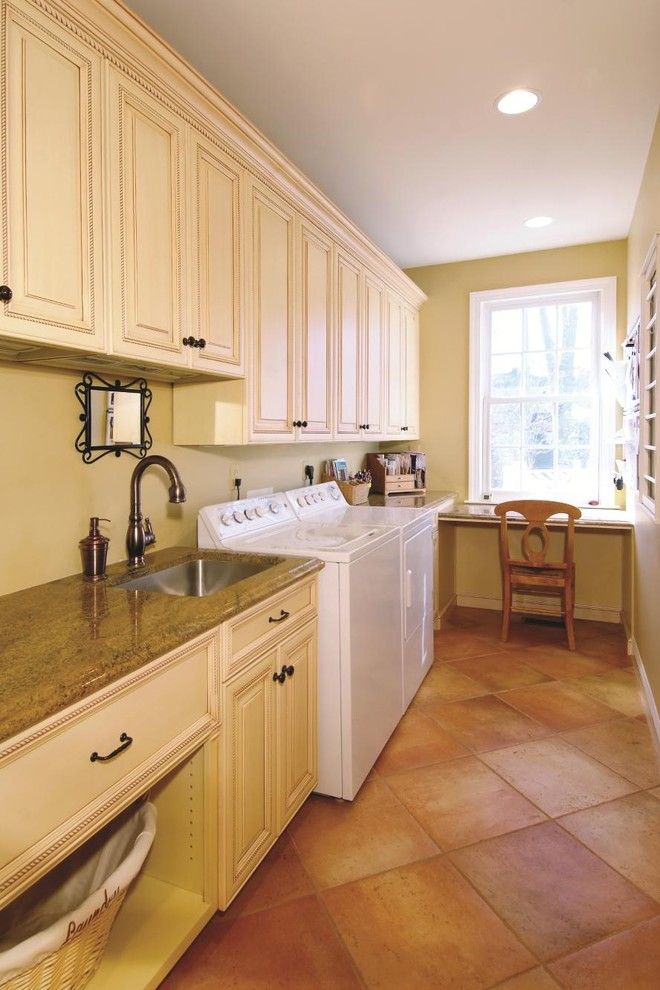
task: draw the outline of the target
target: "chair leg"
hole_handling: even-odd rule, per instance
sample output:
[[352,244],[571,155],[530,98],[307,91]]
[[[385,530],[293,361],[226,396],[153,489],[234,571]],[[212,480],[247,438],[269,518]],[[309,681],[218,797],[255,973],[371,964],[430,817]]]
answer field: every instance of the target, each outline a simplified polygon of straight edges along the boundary
[[501,642],[507,642],[509,634],[511,611],[511,587],[510,582],[505,579],[503,582],[503,598],[502,617]]
[[574,628],[574,577],[568,577],[567,580],[564,593],[565,621],[569,650],[575,651],[576,647]]

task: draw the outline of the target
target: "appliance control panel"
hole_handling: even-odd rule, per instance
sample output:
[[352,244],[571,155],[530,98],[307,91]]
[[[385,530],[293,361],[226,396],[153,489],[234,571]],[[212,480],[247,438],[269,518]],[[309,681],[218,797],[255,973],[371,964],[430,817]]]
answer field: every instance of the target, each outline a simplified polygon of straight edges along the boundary
[[286,495],[295,515],[301,519],[310,517],[322,512],[326,514],[329,510],[346,508],[347,503],[341,491],[336,483],[331,481],[315,485],[302,487],[288,491]]
[[233,501],[205,507],[199,511],[207,526],[221,538],[247,533],[254,533],[296,518],[294,513],[284,493],[275,493],[267,496]]

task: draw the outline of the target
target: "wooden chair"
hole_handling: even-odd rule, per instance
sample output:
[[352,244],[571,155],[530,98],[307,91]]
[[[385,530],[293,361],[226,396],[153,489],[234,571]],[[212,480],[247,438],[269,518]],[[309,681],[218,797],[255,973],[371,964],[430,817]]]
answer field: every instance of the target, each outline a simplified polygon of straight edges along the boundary
[[[568,503],[539,500],[515,500],[501,503],[495,506],[495,514],[500,517],[500,553],[502,570],[503,600],[501,640],[506,642],[508,638],[512,608],[512,595],[514,591],[525,593],[556,594],[560,596],[569,649],[575,651],[574,616],[575,588],[574,538],[574,521],[582,516],[580,509]],[[567,514],[567,525],[565,534],[563,562],[548,561],[549,534],[546,525],[548,518],[559,513]],[[524,559],[516,559],[511,557],[507,524],[507,513],[518,513],[528,524],[522,536],[521,548]],[[530,540],[535,537],[540,541],[540,549],[533,549]]]

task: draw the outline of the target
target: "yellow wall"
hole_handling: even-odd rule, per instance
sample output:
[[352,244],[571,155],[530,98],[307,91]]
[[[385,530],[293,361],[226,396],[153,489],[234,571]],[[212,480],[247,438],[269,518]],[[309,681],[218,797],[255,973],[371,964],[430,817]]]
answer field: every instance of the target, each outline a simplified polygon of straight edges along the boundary
[[[660,514],[656,522],[639,503],[636,508],[634,590],[634,636],[656,699],[660,699]],[[660,232],[660,116],[656,126],[629,234],[628,263],[628,324],[632,324],[640,312],[639,278],[642,265],[654,234]]]
[[[468,493],[469,292],[576,279],[615,276],[617,280],[617,328],[619,340],[626,335],[626,242],[621,240],[412,269],[407,273],[429,296],[420,314],[421,387],[421,449],[427,452],[430,487],[457,491],[462,500]],[[578,537],[576,550],[579,566],[576,594],[577,606],[583,609],[605,608],[615,618],[630,596],[629,586],[622,584],[621,537],[607,535],[600,537]],[[499,608],[500,592],[497,547],[494,534],[474,527],[456,527],[456,592],[462,599],[475,598]],[[618,555],[618,563],[604,570],[600,565],[607,553]]]
[[[80,408],[73,391],[80,373],[0,363],[0,459],[2,486],[0,525],[0,595],[80,571],[79,539],[86,535],[89,515],[110,517],[111,523],[102,529],[110,539],[109,562],[124,559],[129,506],[129,480],[137,461],[123,454],[119,459],[110,454],[93,465],[84,465],[74,446]],[[313,464],[319,481],[321,461],[327,456],[346,457],[352,470],[361,466],[368,444],[296,445],[219,448],[174,447],[171,442],[172,386],[150,382],[153,394],[150,416],[154,444],[151,452],[171,458],[179,470],[187,489],[188,501],[180,506],[167,503],[167,477],[160,468],[150,468],[143,477],[143,507],[152,520],[159,546],[196,545],[196,517],[199,506],[231,498],[230,473],[233,464],[240,467],[244,495],[247,489],[270,485],[277,491],[303,484],[303,463]]]

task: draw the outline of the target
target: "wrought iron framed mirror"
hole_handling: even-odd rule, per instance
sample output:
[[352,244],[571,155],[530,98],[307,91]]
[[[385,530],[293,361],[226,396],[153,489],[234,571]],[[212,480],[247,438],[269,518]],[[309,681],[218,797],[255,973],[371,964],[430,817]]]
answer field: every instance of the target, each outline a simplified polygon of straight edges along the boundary
[[152,393],[144,379],[136,378],[123,385],[119,379],[110,382],[93,373],[83,372],[82,380],[75,385],[75,394],[82,408],[79,418],[83,425],[75,440],[75,449],[80,452],[85,463],[92,463],[112,452],[118,457],[124,452],[138,458],[144,458],[153,441],[148,427],[149,419],[148,412],[152,397]]

